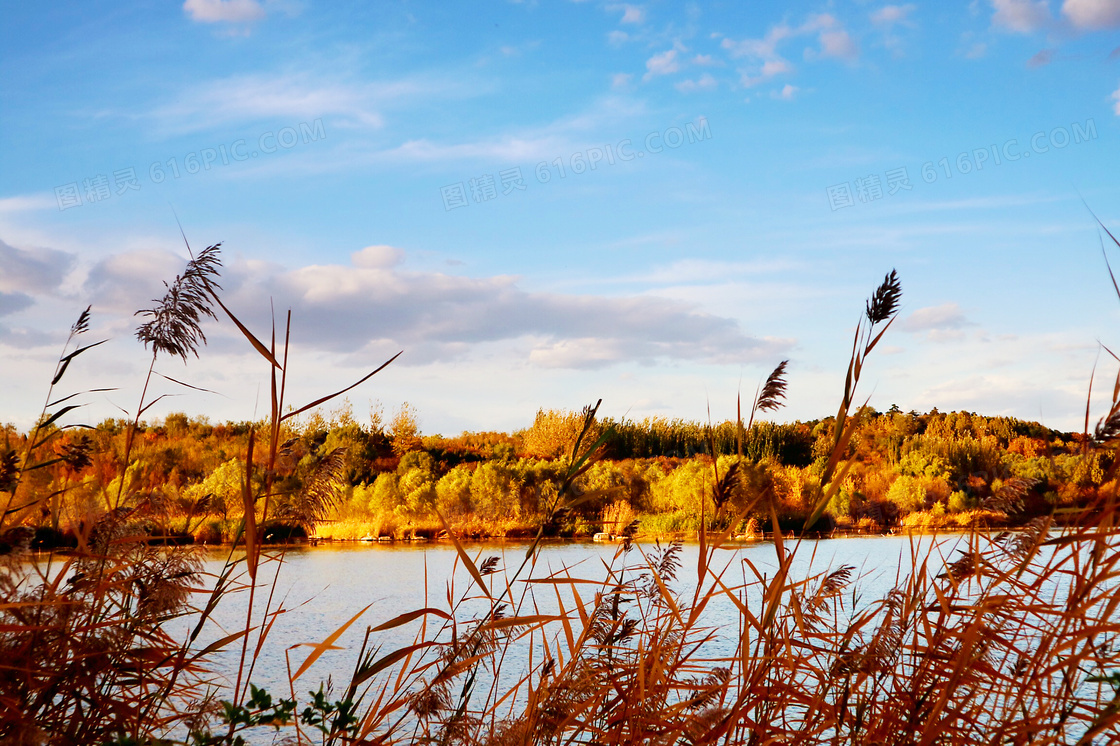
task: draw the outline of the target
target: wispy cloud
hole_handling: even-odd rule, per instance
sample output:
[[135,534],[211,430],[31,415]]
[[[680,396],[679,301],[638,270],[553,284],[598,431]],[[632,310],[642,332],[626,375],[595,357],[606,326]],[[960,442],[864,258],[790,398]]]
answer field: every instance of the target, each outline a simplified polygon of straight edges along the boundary
[[183,9],[195,22],[212,23],[246,23],[260,20],[265,17],[265,10],[257,0],[186,0],[183,4]]
[[885,48],[891,51],[896,58],[905,55],[905,46],[902,38],[897,32],[899,28],[916,29],[917,24],[912,18],[918,7],[912,3],[905,5],[886,5],[870,14],[870,20],[873,26],[882,33],[882,43]]
[[916,10],[917,6],[913,4],[903,5],[886,5],[870,14],[870,19],[873,25],[888,30],[896,25],[914,25],[911,16]]
[[808,57],[817,54],[822,57],[854,61],[859,55],[858,44],[836,17],[828,13],[822,13],[810,18],[798,31],[803,34],[817,34],[820,47],[819,52],[810,49],[805,51]]
[[1112,97],[1116,102],[1114,106],[1114,113],[1118,116],[1120,116],[1120,87],[1118,87],[1116,91],[1113,92]]
[[[279,175],[337,173],[372,165],[418,163],[444,166],[456,162],[475,162],[493,168],[565,157],[590,148],[615,144],[625,138],[637,138],[649,132],[634,126],[648,114],[644,103],[628,96],[610,94],[596,100],[588,108],[540,126],[511,128],[493,135],[466,136],[462,139],[421,136],[399,141],[383,130],[375,137],[339,139],[337,146],[321,150],[308,148],[300,152],[291,151],[282,159],[261,159],[245,163],[237,173],[237,178],[258,178]],[[630,89],[630,78],[618,78],[618,86],[624,90]],[[332,128],[327,124],[328,140]]]
[[177,135],[210,129],[219,126],[234,126],[280,120],[312,120],[322,117],[335,117],[339,124],[368,128],[380,128],[384,121],[382,110],[412,101],[438,96],[461,98],[475,94],[469,84],[429,78],[414,77],[384,82],[351,82],[339,76],[299,72],[295,73],[251,74],[206,81],[176,92],[169,102],[154,106],[145,116],[156,124],[158,130],[167,135]]
[[0,214],[27,212],[57,208],[57,200],[53,195],[46,193],[35,193],[37,194],[18,195],[0,199]]
[[853,61],[859,57],[859,47],[851,35],[846,31],[822,33],[822,39],[821,56]]
[[[547,160],[572,153],[590,146],[603,144],[607,140],[619,137],[620,128],[644,112],[644,107],[623,96],[605,96],[583,111],[560,119],[540,127],[524,128],[498,136],[455,143],[439,143],[426,138],[410,140],[394,148],[379,152],[375,157],[379,159],[413,160],[422,161],[483,159],[498,162],[521,163],[534,160]],[[619,85],[625,87],[630,79],[615,77]],[[614,131],[605,137],[602,132],[608,128]]]
[[923,334],[931,341],[948,341],[962,337],[965,329],[977,325],[965,316],[957,303],[951,302],[939,305],[922,308],[915,311],[902,321],[900,326],[902,330],[910,333]]
[[990,0],[994,11],[992,19],[993,26],[1006,31],[1018,33],[1032,33],[1043,28],[1051,22],[1051,17],[1048,0]]
[[654,55],[647,60],[646,64],[647,72],[644,79],[648,80],[655,76],[667,75],[676,72],[680,69],[680,63],[678,59],[678,50],[674,48]]
[[796,34],[795,30],[785,24],[780,24],[770,28],[764,37],[759,39],[749,38],[737,41],[728,37],[722,38],[721,43],[722,48],[728,51],[733,58],[750,57],[764,59],[775,59],[779,57],[777,49],[782,41]]
[[456,143],[441,143],[426,139],[415,139],[379,153],[376,158],[391,160],[431,162],[458,160],[487,160],[503,163],[526,162],[563,154],[575,147],[570,139],[557,135],[547,135],[535,136],[508,135],[484,140]]
[[780,90],[772,92],[772,97],[782,100],[789,101],[793,100],[800,89],[797,87],[790,84],[785,84]]
[[679,91],[687,93],[706,90],[714,90],[718,85],[717,80],[710,74],[704,73],[697,79],[687,79],[674,85]]
[[749,278],[772,273],[792,270],[800,268],[801,264],[787,260],[745,261],[727,261],[696,259],[681,259],[653,269],[649,272],[617,279],[619,281],[665,285],[724,282],[731,278]]
[[[628,4],[621,6],[623,13],[620,23],[639,24],[645,22],[645,12],[643,8],[638,6]],[[619,9],[619,6],[612,6],[616,9]]]
[[775,59],[771,60],[767,60],[754,75],[746,72],[742,73],[740,81],[745,87],[751,87],[765,82],[778,75],[792,72],[794,68],[790,63],[783,59]]
[[831,59],[854,62],[860,57],[859,44],[836,17],[827,12],[811,16],[799,26],[791,26],[784,23],[772,26],[762,38],[749,38],[737,41],[730,38],[722,38],[721,45],[733,59],[745,59],[748,66],[741,70],[741,84],[748,88],[766,82],[777,76],[793,72],[793,66],[779,51],[784,44],[800,37],[816,35],[819,46],[806,48],[803,55],[806,60]]

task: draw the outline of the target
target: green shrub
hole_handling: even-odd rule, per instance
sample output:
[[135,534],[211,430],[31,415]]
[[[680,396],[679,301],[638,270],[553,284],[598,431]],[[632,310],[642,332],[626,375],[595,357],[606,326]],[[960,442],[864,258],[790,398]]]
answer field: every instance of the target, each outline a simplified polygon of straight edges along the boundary
[[642,535],[657,537],[673,536],[683,534],[693,534],[700,529],[700,514],[694,510],[683,509],[670,512],[639,515],[639,530]]
[[489,461],[481,464],[474,472],[470,487],[471,503],[479,517],[485,520],[501,520],[520,517],[521,513],[520,488],[521,484],[510,467],[502,462]]
[[911,450],[902,457],[897,468],[901,475],[920,477],[932,477],[943,476],[948,473],[948,465],[944,459],[936,455],[917,450]]
[[693,459],[679,466],[650,485],[648,506],[657,513],[679,511],[689,511],[699,516],[702,500],[707,514],[711,514],[715,508],[711,498],[714,478],[711,464],[701,459]]
[[461,465],[452,469],[436,482],[436,505],[444,516],[450,518],[454,516],[467,515],[472,511],[471,496],[471,484],[473,472]]
[[371,489],[368,503],[370,512],[374,515],[382,515],[393,513],[403,500],[398,487],[398,478],[396,474],[390,473],[382,473],[376,479]]
[[926,500],[926,492],[923,480],[912,476],[900,476],[892,484],[885,497],[904,513],[916,512],[924,509]]
[[953,492],[948,499],[948,510],[952,513],[957,513],[966,512],[975,508],[977,501],[965,492],[959,490]]

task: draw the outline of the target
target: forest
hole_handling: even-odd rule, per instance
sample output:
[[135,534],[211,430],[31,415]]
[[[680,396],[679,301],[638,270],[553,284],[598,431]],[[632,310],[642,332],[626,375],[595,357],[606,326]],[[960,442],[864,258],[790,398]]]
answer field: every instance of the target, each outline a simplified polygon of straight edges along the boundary
[[[330,411],[311,411],[282,431],[269,521],[261,528],[270,540],[438,537],[444,530],[441,513],[460,537],[528,537],[549,520],[547,504],[558,492],[583,420],[583,412],[541,410],[527,428],[511,433],[479,432],[450,437],[421,435],[416,411],[406,403],[387,419],[377,407],[360,423],[348,401]],[[852,465],[812,531],[831,533],[1017,526],[1053,511],[1079,509],[1102,490],[1115,491],[1109,456],[1092,447],[1085,433],[1061,433],[1034,422],[962,412],[903,412],[894,407],[888,412],[864,411],[843,456]],[[772,519],[761,511],[741,512],[765,493],[773,496],[780,526],[798,530],[810,514],[832,446],[835,418],[804,422],[757,422],[740,436],[735,422],[708,424],[658,418],[631,421],[595,420],[591,436],[605,439],[592,465],[571,485],[581,501],[545,527],[546,536],[579,537],[630,531],[651,538],[694,538],[705,515],[712,529],[718,522],[717,481],[732,472],[728,503],[736,517],[735,534],[756,536],[772,530]],[[137,429],[127,476],[141,498],[150,534],[172,542],[231,542],[243,518],[241,492],[250,430],[266,430],[260,422],[211,424],[206,418],[176,413]],[[21,489],[51,497],[16,515],[19,522],[35,529],[35,546],[72,542],[78,527],[111,499],[124,477],[120,466],[131,423],[119,419],[78,431],[40,430],[39,438],[52,437],[53,463],[30,473]],[[6,454],[20,453],[29,437],[7,426],[0,446]]]

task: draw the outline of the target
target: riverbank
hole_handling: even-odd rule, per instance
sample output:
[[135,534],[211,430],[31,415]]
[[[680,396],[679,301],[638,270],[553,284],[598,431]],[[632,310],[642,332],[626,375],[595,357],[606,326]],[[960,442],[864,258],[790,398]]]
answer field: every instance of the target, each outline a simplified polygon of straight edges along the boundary
[[[808,532],[794,521],[778,521],[783,537],[815,539],[949,533],[992,530],[1013,530],[1025,527],[1030,522],[996,511],[977,510],[958,514],[930,511],[909,514],[896,525],[886,526],[872,520],[839,522],[827,518]],[[333,544],[451,542],[446,528],[429,525],[403,528],[392,533],[380,532],[377,522],[346,521],[336,523],[324,522],[310,535],[300,527],[283,524],[266,526],[262,533],[262,543],[269,546]],[[34,551],[69,550],[77,548],[78,540],[74,533],[45,528],[16,527],[0,537],[0,548],[21,546]],[[459,541],[504,542],[530,541],[537,536],[540,526],[521,524],[486,526],[477,521],[451,527]],[[231,541],[215,540],[216,531],[200,537],[187,533],[151,533],[136,525],[134,535],[149,545],[170,546],[192,545],[231,546]],[[639,541],[697,541],[698,530],[646,531],[641,528],[648,517],[655,523],[658,516],[637,516],[635,529],[628,535]],[[545,531],[544,538],[550,541],[622,541],[625,535],[602,527],[597,531],[590,528],[582,531]],[[736,541],[760,541],[774,539],[771,522],[746,521],[729,538]],[[230,533],[235,534],[236,528],[230,526]]]

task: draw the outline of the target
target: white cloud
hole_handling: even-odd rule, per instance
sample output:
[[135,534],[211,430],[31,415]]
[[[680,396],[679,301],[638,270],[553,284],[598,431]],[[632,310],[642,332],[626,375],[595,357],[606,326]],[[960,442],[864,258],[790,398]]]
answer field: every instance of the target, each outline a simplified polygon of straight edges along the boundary
[[703,90],[712,90],[718,86],[716,79],[708,73],[704,73],[698,79],[694,80],[689,79],[679,82],[675,86],[679,91],[687,93]]
[[823,13],[809,19],[801,28],[802,33],[818,33],[819,51],[811,50],[806,50],[806,59],[812,59],[818,55],[824,58],[835,58],[853,62],[859,55],[859,50],[856,42],[835,17],[827,13]]
[[746,72],[742,73],[740,81],[744,87],[751,87],[767,81],[777,75],[792,72],[794,68],[790,63],[783,59],[773,59],[765,62],[757,72],[757,74],[753,75]]
[[780,74],[791,72],[793,69],[792,65],[785,60],[779,59],[769,60],[762,65],[761,72],[763,77],[768,78]]
[[371,82],[357,81],[338,70],[324,70],[236,75],[224,78],[204,80],[170,93],[164,103],[158,104],[141,116],[156,123],[159,135],[170,136],[201,131],[219,126],[273,122],[282,122],[284,126],[293,126],[297,121],[311,122],[321,117],[330,117],[329,127],[377,128],[383,125],[383,111],[403,107],[415,102],[428,102],[435,99],[455,100],[471,97],[490,89],[488,84],[462,78],[439,77],[419,75],[393,80]]
[[965,316],[956,302],[950,302],[939,305],[926,307],[917,310],[899,324],[902,330],[911,333],[923,333],[930,341],[947,341],[963,338],[963,329],[977,325]]
[[623,5],[624,13],[620,23],[641,24],[645,19],[645,12],[641,7],[630,5]]
[[[609,337],[585,337],[537,342],[528,355],[528,360],[532,365],[543,368],[582,369],[594,369],[635,361],[645,364],[650,364],[662,357],[659,353],[660,343],[651,344],[645,340],[619,336]],[[691,359],[728,363],[735,362],[730,356],[726,356],[718,349],[719,341],[684,340],[678,352],[683,354],[680,359]],[[763,339],[748,353],[753,363],[780,355],[788,348],[789,340]]]
[[400,249],[387,245],[371,245],[351,255],[351,261],[354,267],[370,269],[387,268],[400,264],[404,257],[404,252]]
[[1120,87],[1118,87],[1116,91],[1112,93],[1112,98],[1117,102],[1114,107],[1114,111],[1117,116],[1120,116]]
[[[786,260],[736,261],[725,261],[691,258],[674,261],[666,265],[659,265],[646,272],[627,277],[616,278],[620,281],[657,285],[679,286],[683,284],[697,284],[709,289],[715,280],[725,281],[731,278],[752,278],[760,275],[801,269],[804,265]],[[618,246],[642,245],[650,242],[655,236],[643,236],[634,241],[613,245]]]
[[[611,95],[601,98],[593,108],[540,127],[520,129],[510,133],[482,140],[453,143],[443,143],[424,138],[407,141],[398,146],[365,154],[364,159],[369,162],[394,161],[419,161],[424,162],[462,160],[481,160],[522,165],[527,161],[552,160],[558,156],[602,145],[601,134],[604,128],[616,130],[630,124],[646,113],[644,105],[628,97]],[[351,168],[355,162],[355,155],[347,152],[344,165]],[[627,86],[629,78],[614,77],[618,85]]]
[[12,197],[0,198],[0,214],[44,210],[58,207],[57,199],[54,195],[46,193],[36,193],[38,194],[17,195]]
[[646,62],[647,72],[645,76],[647,80],[653,76],[670,74],[676,72],[680,69],[680,65],[677,59],[678,52],[675,48],[654,55]]
[[[1034,417],[1039,418],[1038,411],[1044,407],[1050,411],[1068,411],[1069,405],[1076,405],[1079,396],[1065,387],[1039,385],[1036,381],[1014,373],[993,373],[979,374],[955,371],[948,378],[929,386],[912,398],[911,405],[924,411],[937,406],[943,411],[983,411],[991,416],[1002,415],[1029,417],[1023,413],[1033,412]],[[1047,421],[1047,426],[1058,427],[1063,423]],[[1081,407],[1084,408],[1084,397],[1081,393]],[[1067,426],[1076,424],[1067,421]]]
[[904,5],[887,5],[871,13],[870,18],[872,24],[880,28],[889,29],[895,25],[908,25],[912,27],[913,23],[910,19],[911,14],[915,11],[917,6],[913,4],[908,4]]
[[721,41],[721,45],[734,58],[748,57],[763,60],[780,59],[777,49],[781,42],[799,33],[784,23],[770,28],[765,36],[761,39],[745,39],[738,42],[726,37]]
[[626,32],[618,30],[613,30],[608,35],[608,42],[613,46],[620,46],[628,40],[629,36]]
[[855,60],[859,55],[858,45],[847,31],[843,30],[825,31],[820,33],[821,56],[847,60]]
[[[283,298],[294,314],[293,342],[308,353],[381,355],[386,350],[406,349],[400,364],[414,365],[461,360],[480,345],[500,343],[523,363],[550,368],[597,368],[616,363],[650,364],[664,360],[737,365],[779,355],[791,346],[791,340],[750,336],[735,319],[706,312],[694,303],[656,295],[612,296],[527,291],[510,276],[471,277],[404,268],[405,251],[388,245],[372,245],[353,253],[348,264],[321,264],[294,268],[237,260],[222,270],[223,300],[251,329],[268,329],[270,298]],[[131,312],[161,294],[160,277],[172,277],[182,269],[183,259],[169,251],[147,250],[114,254],[94,264],[79,294],[93,302],[101,317],[112,314],[123,327],[132,323]],[[74,257],[56,252],[20,252],[0,242],[0,258],[20,292],[0,287],[0,312],[16,312],[28,306],[36,295],[53,292]],[[239,350],[235,331],[224,325],[206,332],[215,353]]]
[[258,122],[277,119],[311,121],[324,116],[335,116],[366,127],[380,127],[383,119],[378,109],[382,106],[405,97],[415,97],[431,86],[415,81],[403,81],[369,84],[352,84],[319,76],[298,73],[271,75],[242,75],[216,80],[210,80],[176,93],[172,102],[157,107],[148,114],[165,130],[172,134],[190,133],[223,124]]
[[183,10],[190,15],[193,21],[208,23],[226,22],[231,23],[245,23],[259,20],[265,17],[264,9],[257,0],[186,0],[183,5]]
[[696,54],[692,61],[693,65],[704,66],[710,66],[718,64],[711,55]]
[[912,3],[905,5],[887,5],[871,13],[870,18],[872,25],[882,33],[882,45],[891,52],[894,57],[898,58],[905,55],[905,46],[903,40],[895,32],[897,28],[916,28],[917,24],[910,18],[918,7]]
[[547,367],[588,368],[619,362],[651,363],[658,360],[687,360],[722,363],[754,360],[789,347],[789,341],[748,336],[735,320],[702,312],[696,305],[654,296],[615,297],[532,292],[520,289],[515,278],[503,276],[477,278],[406,270],[395,265],[404,257],[398,248],[374,245],[353,254],[350,265],[314,265],[291,270],[229,267],[222,282],[237,308],[268,309],[268,297],[282,297],[293,301],[293,314],[309,332],[296,332],[300,346],[328,352],[356,351],[369,344],[406,348],[412,363],[457,359],[473,344],[527,339],[526,360]]
[[796,94],[799,90],[799,88],[790,84],[786,84],[780,91],[776,91],[772,93],[772,97],[788,101],[793,100]]
[[631,74],[625,73],[616,73],[611,76],[611,87],[616,90],[625,90],[629,87],[633,77]]
[[1091,30],[1120,27],[1120,0],[1065,0],[1062,6],[1062,13],[1077,27]]
[[572,150],[573,145],[569,139],[556,135],[541,134],[520,136],[509,135],[489,140],[454,144],[440,144],[427,139],[409,140],[399,146],[383,152],[378,156],[390,160],[422,161],[429,162],[465,159],[485,159],[503,162],[520,162],[552,158],[558,153]]
[[1050,22],[1051,18],[1048,0],[990,0],[994,10],[992,21],[994,26],[1013,32],[1022,33],[1032,33],[1044,27]]
[[812,16],[799,26],[795,27],[783,23],[770,28],[763,38],[738,40],[723,37],[721,45],[733,59],[746,58],[750,66],[740,70],[742,86],[749,87],[759,85],[778,75],[792,72],[793,67],[779,52],[779,47],[788,40],[807,35],[817,35],[820,48],[806,50],[805,59],[830,58],[853,62],[859,57],[859,44],[843,27],[839,20],[830,14],[825,13]]

